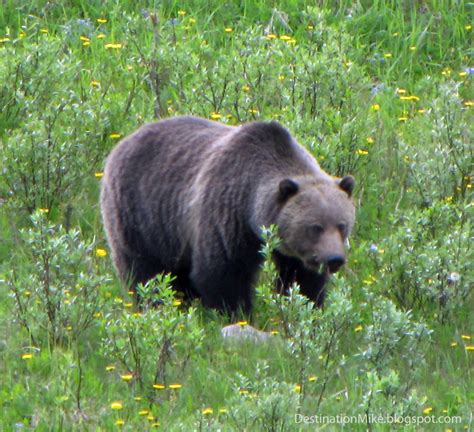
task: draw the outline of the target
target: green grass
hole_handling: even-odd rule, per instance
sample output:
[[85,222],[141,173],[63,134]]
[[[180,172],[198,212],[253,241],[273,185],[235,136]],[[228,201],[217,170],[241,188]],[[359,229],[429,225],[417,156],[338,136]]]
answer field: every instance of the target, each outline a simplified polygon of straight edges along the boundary
[[[147,430],[158,426],[164,430],[315,430],[316,424],[295,424],[294,414],[331,416],[369,414],[421,416],[417,425],[350,424],[349,430],[471,430],[472,424],[474,339],[472,222],[473,22],[474,3],[454,1],[247,1],[222,3],[212,0],[144,2],[82,1],[7,1],[0,10],[0,263],[0,430]],[[307,310],[298,295],[283,303],[270,295],[272,272],[266,267],[260,282],[252,321],[257,327],[279,332],[270,345],[226,344],[219,331],[229,321],[195,304],[196,309],[167,305],[138,317],[116,279],[109,256],[99,257],[96,249],[107,249],[97,202],[104,158],[119,140],[147,121],[181,114],[192,114],[232,124],[276,118],[313,153],[324,169],[335,175],[353,174],[357,181],[357,221],[346,271],[331,283],[329,300],[324,312]],[[461,424],[426,424],[428,416],[461,416]],[[44,256],[55,263],[46,284]],[[182,384],[181,389],[153,389],[152,384]],[[47,306],[56,308],[58,316],[53,329]],[[82,330],[78,327],[87,313],[94,317]],[[46,285],[54,292],[53,303],[44,295]],[[149,16],[155,12],[159,20],[156,28]],[[342,429],[342,425],[325,425],[326,430]],[[117,400],[123,405],[119,411],[110,406]],[[49,209],[31,217],[35,209]],[[132,372],[130,382],[120,378]]]

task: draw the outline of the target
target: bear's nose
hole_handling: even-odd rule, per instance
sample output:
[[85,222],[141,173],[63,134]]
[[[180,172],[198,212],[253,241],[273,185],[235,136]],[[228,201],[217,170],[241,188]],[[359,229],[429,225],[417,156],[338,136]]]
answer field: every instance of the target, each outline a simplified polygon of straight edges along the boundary
[[330,256],[327,260],[327,264],[331,273],[334,273],[338,271],[345,263],[345,257],[340,255],[333,255],[335,256]]

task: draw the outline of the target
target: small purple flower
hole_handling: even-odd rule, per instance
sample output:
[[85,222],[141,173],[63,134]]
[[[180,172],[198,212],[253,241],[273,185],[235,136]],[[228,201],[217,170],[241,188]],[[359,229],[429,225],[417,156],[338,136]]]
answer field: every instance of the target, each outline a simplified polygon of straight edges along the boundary
[[378,252],[378,248],[375,244],[371,244],[369,248],[369,251],[372,253],[374,253]]
[[469,75],[470,75],[474,74],[474,67],[469,67],[463,70],[468,74]]
[[375,95],[376,94],[380,91],[384,89],[385,85],[382,83],[374,85],[373,85],[371,89],[371,94]]

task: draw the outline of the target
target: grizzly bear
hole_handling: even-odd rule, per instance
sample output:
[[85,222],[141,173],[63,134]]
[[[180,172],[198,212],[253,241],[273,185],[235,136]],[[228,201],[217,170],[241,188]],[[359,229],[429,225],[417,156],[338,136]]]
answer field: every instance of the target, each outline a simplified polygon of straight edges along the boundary
[[351,197],[354,185],[353,177],[334,178],[323,171],[313,157],[295,141],[287,130],[276,122],[256,122],[234,127],[194,117],[187,116],[167,119],[144,126],[123,140],[108,156],[102,181],[101,204],[103,218],[115,265],[122,281],[130,286],[145,282],[162,271],[175,275],[174,288],[191,297],[199,297],[205,306],[231,312],[239,310],[251,312],[253,288],[261,264],[262,226],[276,225],[281,242],[273,255],[279,273],[278,290],[284,294],[294,282],[298,283],[303,294],[320,306],[324,300],[326,283],[330,273],[336,272],[346,261],[344,247],[354,223],[354,207]]

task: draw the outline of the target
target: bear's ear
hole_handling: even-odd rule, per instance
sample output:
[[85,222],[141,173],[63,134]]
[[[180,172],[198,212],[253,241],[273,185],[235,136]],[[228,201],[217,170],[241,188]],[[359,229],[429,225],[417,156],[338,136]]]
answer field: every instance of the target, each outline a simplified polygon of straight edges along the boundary
[[279,197],[281,201],[284,201],[298,192],[299,188],[299,187],[298,183],[291,179],[288,178],[283,180],[279,183]]
[[349,197],[351,197],[355,184],[355,179],[351,176],[350,175],[342,178],[339,182],[339,187],[347,193]]

